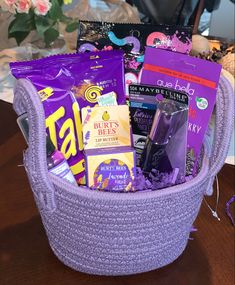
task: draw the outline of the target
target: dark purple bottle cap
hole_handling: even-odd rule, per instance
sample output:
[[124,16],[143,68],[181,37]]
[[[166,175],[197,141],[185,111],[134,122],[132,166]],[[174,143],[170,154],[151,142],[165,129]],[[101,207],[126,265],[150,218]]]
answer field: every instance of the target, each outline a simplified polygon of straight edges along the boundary
[[158,106],[158,108],[155,114],[152,127],[149,136],[152,141],[157,144],[166,144],[168,141],[172,131],[173,127],[173,118],[175,114],[179,111],[175,103],[167,100],[163,100],[165,101],[160,102]]

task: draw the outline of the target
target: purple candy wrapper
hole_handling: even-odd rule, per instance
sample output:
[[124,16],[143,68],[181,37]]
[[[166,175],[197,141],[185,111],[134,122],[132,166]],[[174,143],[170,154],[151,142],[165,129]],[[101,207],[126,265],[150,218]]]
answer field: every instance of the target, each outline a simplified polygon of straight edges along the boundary
[[155,85],[168,88],[172,88],[177,90],[186,92],[189,96],[189,115],[188,132],[187,175],[195,174],[197,169],[198,159],[204,136],[208,126],[209,120],[213,110],[216,98],[216,93],[221,71],[221,65],[211,62],[181,54],[164,50],[147,47],[145,53],[145,61],[141,79],[141,83]]
[[[47,132],[55,146],[63,153],[75,177],[79,184],[85,184],[84,156],[83,151],[82,126],[80,116],[80,108],[87,106],[94,106],[97,101],[97,97],[112,91],[116,93],[117,97],[117,102],[121,104],[125,103],[124,87],[123,74],[124,76],[123,55],[122,51],[109,51],[111,52],[93,53],[81,55],[77,54],[57,55],[33,61],[11,63],[10,66],[12,73],[16,78],[26,78],[30,80],[35,87],[42,101],[45,113]],[[114,67],[110,71],[110,66]]]
[[46,121],[45,120],[46,130],[56,148],[60,150],[64,155],[78,183],[84,184],[85,180],[84,161],[82,135],[82,126],[80,118],[80,113],[79,106],[73,94],[70,90],[74,84],[74,80],[69,71],[65,70],[63,66],[63,60],[59,57],[51,57],[35,61],[29,62],[21,62],[11,63],[10,65],[12,73],[16,78],[26,78],[30,80],[37,90],[42,102],[44,109]]
[[111,92],[114,92],[116,95],[118,105],[125,104],[124,79],[124,64],[123,51],[108,51],[89,53],[85,53],[77,57],[76,64],[69,65],[69,69],[74,78],[75,83],[72,89],[81,109],[82,108],[88,106],[94,106],[98,104],[98,97]]

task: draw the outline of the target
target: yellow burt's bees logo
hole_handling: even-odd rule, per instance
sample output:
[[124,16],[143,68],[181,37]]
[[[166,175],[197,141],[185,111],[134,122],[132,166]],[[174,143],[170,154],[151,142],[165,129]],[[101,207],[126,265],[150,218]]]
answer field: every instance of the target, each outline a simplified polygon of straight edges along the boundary
[[112,105],[110,106],[98,106],[91,108],[82,108],[81,113],[82,111],[83,131],[84,145],[86,150],[91,149],[104,148],[108,147],[121,146],[130,146],[130,132],[129,115],[129,111],[128,106],[124,105]]
[[102,115],[102,120],[104,121],[99,121],[94,123],[94,129],[97,130],[97,135],[100,136],[109,135],[113,135],[117,134],[119,126],[119,122],[115,120],[110,120],[110,116],[108,112],[109,111],[104,111],[104,113]]
[[110,119],[110,115],[109,115],[108,111],[104,111],[103,116],[102,114],[102,118],[104,121],[108,121]]
[[48,87],[47,87],[43,89],[38,91],[38,93],[42,102],[46,100],[54,94],[53,89],[54,88]]

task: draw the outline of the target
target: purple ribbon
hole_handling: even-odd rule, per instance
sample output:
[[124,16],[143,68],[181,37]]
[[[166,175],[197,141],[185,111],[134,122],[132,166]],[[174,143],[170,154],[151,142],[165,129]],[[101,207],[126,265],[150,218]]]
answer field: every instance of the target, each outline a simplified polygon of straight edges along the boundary
[[229,217],[233,225],[234,227],[235,225],[234,219],[233,217],[230,210],[230,206],[235,200],[235,196],[234,194],[226,204],[226,213]]

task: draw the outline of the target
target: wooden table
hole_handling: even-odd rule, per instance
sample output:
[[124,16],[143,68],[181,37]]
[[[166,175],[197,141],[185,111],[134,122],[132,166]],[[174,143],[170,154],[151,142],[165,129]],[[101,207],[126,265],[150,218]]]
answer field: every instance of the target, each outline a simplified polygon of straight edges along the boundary
[[[190,240],[184,253],[173,263],[161,269],[146,273],[129,276],[111,277],[93,276],[74,271],[61,263],[54,255],[49,246],[27,179],[22,163],[22,152],[26,145],[22,136],[15,122],[16,116],[10,104],[0,101],[0,198],[0,285],[44,285],[48,284],[89,285],[129,285],[133,284],[140,285],[156,284],[163,285],[234,285],[234,228],[225,213],[225,203],[234,193],[234,167],[225,165],[219,175],[220,191],[220,198],[218,210],[221,222],[214,218],[204,202],[194,226],[199,230],[192,234],[193,240]],[[206,200],[214,207],[215,195]]]

